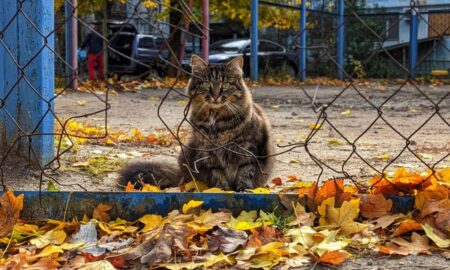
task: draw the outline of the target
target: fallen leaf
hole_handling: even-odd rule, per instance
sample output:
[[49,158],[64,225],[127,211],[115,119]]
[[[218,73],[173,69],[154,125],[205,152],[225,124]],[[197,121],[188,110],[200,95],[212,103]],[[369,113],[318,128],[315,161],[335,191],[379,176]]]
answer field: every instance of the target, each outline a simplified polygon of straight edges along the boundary
[[128,192],[134,192],[139,191],[135,189],[133,184],[129,181],[125,187],[125,190],[123,191]]
[[422,231],[423,229],[420,223],[410,219],[408,219],[403,221],[402,221],[396,229],[394,230],[393,235],[395,237],[399,236],[408,232],[415,231]]
[[273,179],[270,181],[274,184],[280,186],[278,185],[282,185],[282,179],[279,177]]
[[23,203],[24,195],[22,194],[16,197],[12,190],[6,190],[0,198],[0,237],[6,236],[13,231],[14,226],[18,219],[23,208]]
[[328,251],[320,257],[318,261],[321,263],[331,264],[336,266],[340,265],[346,261],[351,255],[347,252],[340,250],[337,250],[333,251]]
[[252,190],[251,191],[252,193],[257,194],[269,194],[271,193],[270,189],[260,187]]
[[433,241],[439,248],[446,248],[450,247],[450,239],[443,239],[434,233],[433,229],[430,225],[426,224],[424,225],[422,225],[427,237]]
[[342,113],[341,111],[341,115],[345,116],[349,116],[352,112],[351,109],[348,109],[344,110]]
[[301,204],[297,202],[294,208],[295,214],[295,219],[288,224],[291,226],[311,226],[311,228],[314,224],[315,217],[314,213],[307,213],[304,208]]
[[352,200],[343,202],[341,208],[335,208],[334,205],[326,205],[325,215],[323,215],[324,211],[321,211],[321,218],[319,221],[321,226],[334,227],[339,228],[343,234],[349,235],[357,233],[369,227],[369,225],[360,223],[353,221],[359,216],[359,207],[360,199],[354,199]]
[[369,194],[368,196],[361,201],[360,210],[361,214],[363,217],[371,219],[383,216],[387,214],[388,214],[391,209],[393,204],[392,200],[384,198],[383,194]]
[[259,228],[251,230],[251,234],[248,241],[247,246],[248,247],[255,247],[257,248],[267,244],[275,241],[282,242],[282,235],[278,232],[276,228],[273,228],[268,226],[264,226]]
[[392,215],[386,215],[378,218],[372,221],[371,222],[376,225],[371,229],[374,230],[381,228],[381,229],[385,229],[395,222],[396,221],[400,219],[406,218],[406,216],[404,214],[400,213]]
[[426,236],[422,236],[414,232],[413,232],[411,236],[411,242],[408,241],[400,237],[391,240],[392,243],[382,247],[377,248],[380,253],[391,255],[390,254],[402,255],[406,256],[407,255],[431,254],[430,247]]
[[80,100],[75,102],[80,106],[84,106],[87,102],[86,100]]
[[218,229],[213,232],[211,236],[208,236],[208,246],[209,250],[213,252],[218,251],[228,253],[234,252],[238,247],[246,244],[248,236],[244,231],[240,231],[220,226],[219,225]]
[[108,213],[106,213],[112,209],[112,206],[103,204],[100,204],[94,209],[93,214],[93,218],[98,220],[100,221],[107,222],[111,219]]
[[163,224],[163,220],[162,216],[158,215],[154,215],[148,214],[139,219],[139,222],[143,223],[145,225],[144,228],[141,229],[141,232],[147,232],[156,228]]
[[290,229],[285,235],[293,239],[289,245],[293,251],[293,247],[300,245],[306,250],[310,251],[319,256],[321,256],[327,252],[330,251],[340,250],[344,248],[348,245],[348,241],[338,240],[336,238],[338,230],[331,231],[327,230],[317,231],[312,228],[307,226],[304,226],[300,228]]
[[313,124],[309,124],[308,127],[309,129],[314,130],[319,130],[322,126],[322,124],[318,124],[312,123]]
[[231,213],[223,212],[212,213],[211,209],[208,210],[201,213],[197,216],[194,216],[193,221],[192,221],[186,224],[191,227],[199,233],[202,234],[207,232],[208,231],[221,224],[224,224],[230,221],[231,217]]
[[431,199],[426,202],[421,209],[420,216],[422,219],[427,217],[433,215],[432,217],[437,228],[445,232],[450,231],[450,200],[447,198],[441,200],[437,200]]
[[82,266],[78,267],[77,270],[116,270],[116,269],[109,261],[105,260],[99,260],[101,261],[89,262],[87,263]]
[[63,243],[66,238],[67,234],[62,230],[49,230],[51,231],[47,231],[44,235],[40,235],[37,237],[30,240],[30,243],[40,249],[45,247],[51,244],[54,245],[59,245]]
[[48,257],[59,254],[64,252],[64,249],[60,246],[48,245],[39,253],[36,255],[32,257],[35,258],[39,258]]
[[390,160],[391,158],[392,157],[388,154],[385,154],[381,155],[375,156],[376,159],[381,160]]
[[187,214],[191,209],[194,209],[199,207],[205,203],[202,201],[190,200],[189,202],[183,205],[182,210],[183,214]]
[[237,218],[232,217],[230,221],[226,224],[231,228],[237,230],[249,230],[257,228],[263,226],[262,222],[256,221],[257,217],[257,212],[255,211],[250,211],[248,212],[243,210]]
[[160,188],[159,188],[156,186],[155,186],[148,184],[144,184],[142,187],[141,191],[144,192],[161,192]]

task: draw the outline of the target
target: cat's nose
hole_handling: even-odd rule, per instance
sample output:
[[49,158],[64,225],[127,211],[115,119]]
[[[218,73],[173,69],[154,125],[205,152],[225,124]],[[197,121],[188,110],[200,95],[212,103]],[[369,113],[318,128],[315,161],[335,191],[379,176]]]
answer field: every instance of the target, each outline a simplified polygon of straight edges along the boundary
[[214,101],[219,101],[217,100],[221,97],[219,95],[215,96],[217,95],[213,95],[212,97]]

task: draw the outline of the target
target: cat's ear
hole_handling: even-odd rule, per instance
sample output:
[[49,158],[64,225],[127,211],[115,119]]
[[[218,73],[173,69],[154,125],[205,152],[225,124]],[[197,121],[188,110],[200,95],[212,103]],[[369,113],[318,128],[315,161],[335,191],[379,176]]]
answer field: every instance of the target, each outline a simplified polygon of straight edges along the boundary
[[192,68],[192,73],[194,73],[194,74],[202,71],[207,68],[208,64],[207,62],[206,62],[200,57],[196,55],[192,55],[191,58],[191,64],[190,64]]
[[242,56],[237,56],[231,60],[226,64],[227,68],[236,73],[242,74],[243,64],[244,64],[244,60]]

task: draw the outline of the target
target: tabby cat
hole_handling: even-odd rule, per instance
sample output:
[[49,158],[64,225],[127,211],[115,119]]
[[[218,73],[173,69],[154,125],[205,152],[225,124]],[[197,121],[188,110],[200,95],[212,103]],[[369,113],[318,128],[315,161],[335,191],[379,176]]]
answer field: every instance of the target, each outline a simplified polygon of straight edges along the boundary
[[272,165],[272,147],[270,133],[270,124],[260,107],[252,101],[252,96],[243,79],[243,58],[239,56],[225,64],[209,64],[194,54],[191,59],[192,75],[186,90],[191,100],[189,121],[192,126],[192,132],[188,143],[182,147],[177,166],[168,164],[136,162],[130,164],[120,172],[119,184],[124,185],[129,181],[138,186],[143,183],[148,183],[162,187],[177,186],[193,178],[203,181],[210,187],[216,187],[226,190],[232,190],[241,191],[258,187],[264,185],[269,177]]

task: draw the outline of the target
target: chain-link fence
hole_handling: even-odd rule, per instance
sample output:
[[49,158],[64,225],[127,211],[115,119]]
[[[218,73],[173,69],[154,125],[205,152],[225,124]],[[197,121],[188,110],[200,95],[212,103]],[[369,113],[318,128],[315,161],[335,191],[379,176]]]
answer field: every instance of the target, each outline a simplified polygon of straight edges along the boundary
[[[285,172],[318,181],[333,177],[351,180],[364,191],[371,188],[363,179],[377,175],[384,176],[396,166],[435,171],[436,167],[449,165],[449,87],[434,82],[424,83],[424,78],[430,81],[432,70],[441,70],[444,77],[450,58],[449,44],[450,12],[440,7],[419,6],[414,3],[398,12],[383,8],[367,8],[362,1],[345,1],[345,24],[339,25],[336,2],[324,0],[319,6],[312,1],[307,11],[307,28],[302,31],[294,28],[278,33],[269,26],[260,29],[263,38],[279,42],[293,52],[297,73],[303,71],[296,55],[303,49],[307,50],[306,83],[294,80],[292,92],[286,93],[274,86],[271,94],[259,89],[253,91],[256,103],[261,102],[274,126],[274,139],[279,139],[275,155]],[[94,141],[107,138],[112,131],[109,110],[119,107],[126,122],[113,127],[129,124],[125,108],[127,95],[119,98],[110,95],[132,79],[135,83],[130,87],[147,88],[157,84],[160,89],[154,103],[158,110],[138,111],[139,125],[162,127],[182,149],[186,149],[185,140],[181,134],[197,128],[191,124],[188,117],[191,101],[180,86],[191,75],[187,64],[189,54],[201,54],[200,44],[207,34],[194,1],[107,1],[98,5],[82,1],[66,0],[50,5],[44,1],[16,1],[12,4],[2,4],[0,31],[0,56],[4,69],[0,71],[2,122],[2,146],[0,167],[3,186],[15,185],[24,167],[18,156],[28,158],[32,171],[39,171],[40,184],[49,179],[62,185],[87,187],[75,178],[61,182],[58,175],[62,159],[72,151],[79,139]],[[222,22],[211,22],[210,33],[217,40],[231,35],[248,37],[246,26],[229,18],[221,23],[230,28],[222,32],[213,30]],[[74,132],[69,127],[75,121],[96,122],[102,132],[86,133]],[[290,3],[260,1],[261,6],[299,13],[300,8]],[[339,64],[336,48],[339,39],[337,31],[345,27],[344,64]],[[258,161],[258,157],[232,142],[223,145],[212,141],[215,146],[211,151],[240,149]],[[87,37],[97,41],[97,51],[85,54],[75,49],[86,46]],[[82,98],[93,102],[92,106],[77,105],[73,87],[84,91]],[[344,81],[313,79],[319,76],[335,77],[338,70],[344,74]],[[307,47],[298,46],[298,38],[307,33]],[[298,115],[287,127],[281,125],[278,116],[289,120]],[[91,149],[76,161],[87,159],[95,150]],[[293,167],[287,167],[282,161],[287,154]],[[93,65],[98,72],[89,74],[87,65]],[[167,148],[156,150],[152,147],[149,151],[175,151]],[[290,128],[289,135],[283,135],[284,128]],[[418,35],[412,44],[409,35]],[[280,105],[290,110],[279,112]],[[175,103],[184,108],[174,110]],[[276,177],[279,172],[276,168],[272,175]],[[113,116],[120,119],[120,112]],[[145,100],[154,97],[144,95]]]

